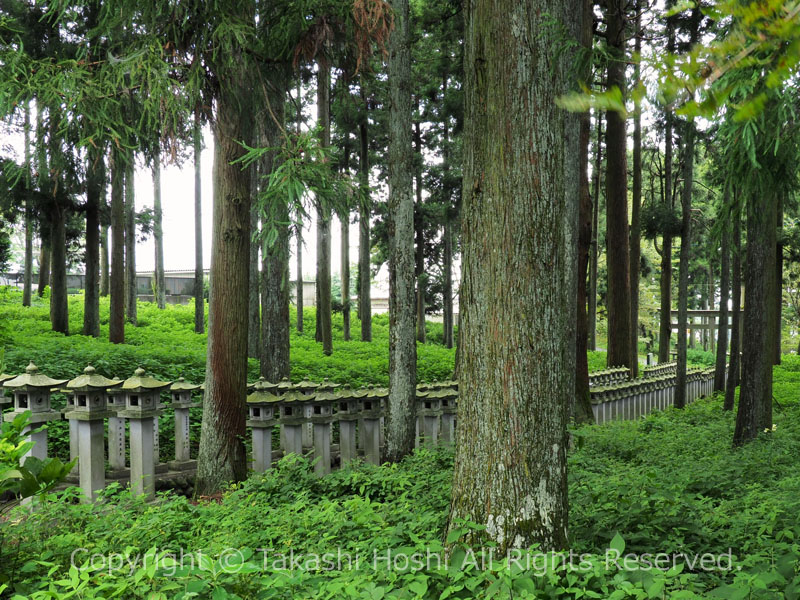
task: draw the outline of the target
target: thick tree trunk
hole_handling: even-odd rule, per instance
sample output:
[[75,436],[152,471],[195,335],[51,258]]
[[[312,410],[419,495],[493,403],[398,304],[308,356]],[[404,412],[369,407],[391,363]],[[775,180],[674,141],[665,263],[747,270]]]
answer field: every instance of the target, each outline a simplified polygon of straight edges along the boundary
[[397,461],[413,451],[415,443],[416,344],[415,293],[414,279],[415,267],[414,238],[414,199],[412,185],[414,174],[412,139],[411,74],[409,0],[392,0],[395,13],[395,28],[390,38],[389,83],[391,104],[389,120],[390,139],[389,148],[389,267],[390,277],[389,312],[390,323],[389,336],[389,409],[386,440],[387,460]]
[[110,267],[109,260],[109,227],[106,225],[102,225],[100,236],[100,297],[107,297],[109,294]]
[[741,217],[737,212],[734,216],[732,232],[732,250],[733,254],[732,277],[732,311],[730,353],[730,362],[725,392],[724,410],[733,410],[735,402],[735,391],[739,383],[741,338],[740,333],[741,307]]
[[[23,298],[22,302],[23,306],[31,306],[32,286],[33,252],[33,225],[31,198],[26,194],[24,210],[25,243],[24,256]],[[31,190],[32,172],[31,149],[30,131],[31,129],[30,116],[30,104],[26,102],[24,114],[24,143],[25,165],[25,177],[28,190]]]
[[155,297],[158,308],[165,309],[165,296],[164,251],[162,216],[161,185],[161,167],[160,154],[157,152],[154,158],[153,172],[154,194],[154,220],[153,229],[155,248]]
[[208,336],[205,391],[197,473],[196,494],[209,494],[219,491],[227,482],[245,479],[247,472],[245,437],[245,406],[247,379],[247,316],[249,281],[250,208],[251,198],[250,173],[233,162],[245,153],[241,143],[251,141],[252,125],[250,106],[245,100],[252,97],[250,69],[236,62],[236,57],[232,57],[233,65],[219,72],[224,74],[216,104],[214,167],[214,200]]
[[[271,246],[262,246],[261,329],[260,374],[270,381],[277,382],[290,375],[290,340],[289,239],[290,235],[288,205],[281,205],[275,217],[275,222],[278,229],[278,237]],[[269,69],[265,77],[265,85],[268,91],[266,99],[268,106],[258,127],[266,147],[276,148],[282,144],[281,127],[285,119],[285,100],[288,89],[288,80],[282,66]],[[277,166],[274,153],[263,156],[258,166],[259,172],[267,178]]]
[[578,118],[556,107],[555,99],[570,88],[572,57],[555,42],[546,23],[553,19],[569,27],[568,36],[578,38],[581,10],[580,0],[550,1],[471,0],[466,4],[463,246],[460,343],[458,432],[449,529],[455,529],[461,518],[487,526],[481,536],[496,542],[498,554],[537,543],[544,552],[567,547],[566,423],[575,387],[575,334],[578,197],[577,182]]
[[368,128],[366,93],[363,87],[363,77],[361,83],[361,97],[364,104],[364,112],[359,124],[359,182],[360,192],[359,215],[359,264],[358,268],[359,286],[359,317],[361,321],[361,341],[372,341],[371,312],[370,242],[371,196],[369,186]]
[[[590,397],[590,388],[587,351],[588,341],[587,295],[587,272],[592,233],[592,202],[590,194],[588,169],[590,148],[590,135],[591,125],[589,112],[580,114],[579,145],[579,202],[577,261],[578,266],[577,277],[576,331],[576,384],[574,401],[571,407],[571,417],[578,423],[593,423],[594,419]],[[592,38],[592,0],[581,0],[583,12],[582,17],[581,42],[584,48],[591,48]],[[583,74],[585,80],[589,77],[589,64]]]
[[126,165],[125,178],[125,257],[126,279],[125,285],[126,295],[126,320],[135,326],[137,322],[137,284],[135,255],[136,241],[134,167],[134,159],[131,155]]
[[124,188],[124,159],[118,151],[112,150],[111,157],[111,232],[112,236],[110,278],[110,304],[109,327],[109,341],[113,343],[124,343],[125,298],[124,231],[125,227]]
[[[323,354],[332,355],[331,293],[331,233],[330,229],[331,213],[330,207],[318,201],[317,206],[317,280],[316,284],[317,296],[317,341],[323,343]],[[321,145],[327,148],[330,144],[331,127],[330,120],[330,64],[320,62],[318,69],[318,121],[322,129]]]
[[[607,174],[606,178],[607,266],[608,351],[607,356],[608,366],[632,366],[633,351],[631,347],[632,338],[629,236],[627,183],[626,128],[624,119],[615,111],[607,111]],[[625,95],[625,0],[608,0],[606,13],[607,29],[606,33],[610,56],[607,79],[609,89],[617,88]]]
[[[631,372],[633,377],[638,377],[639,297],[641,243],[641,222],[640,218],[642,195],[642,142],[641,111],[640,102],[636,99],[634,110],[632,196],[632,206],[630,236],[630,295],[631,317]],[[635,52],[638,56],[641,52],[641,13],[643,9],[642,0],[637,0],[635,10],[636,14],[635,23]],[[634,68],[634,79],[637,85],[640,81],[641,75],[640,63],[636,61]]]
[[590,255],[590,263],[588,301],[588,350],[597,351],[596,335],[597,325],[597,298],[599,231],[598,232],[599,208],[602,168],[602,112],[596,111],[595,116],[597,123],[597,143],[594,173],[595,177],[592,213],[592,233]]
[[417,120],[414,124],[414,140],[417,162],[414,175],[415,181],[415,193],[416,197],[415,206],[415,267],[416,289],[416,340],[422,343],[426,343],[425,316],[425,284],[424,261],[424,226],[422,188],[422,140],[420,124]]
[[686,340],[689,264],[691,245],[691,208],[693,185],[694,141],[695,137],[694,122],[686,122],[684,154],[683,179],[683,186],[681,198],[682,214],[682,223],[679,274],[678,309],[677,362],[676,387],[674,405],[678,409],[686,407],[686,381],[687,355]]
[[86,217],[86,273],[84,306],[83,335],[99,337],[99,296],[100,288],[99,284],[100,264],[100,225],[99,214],[104,186],[105,172],[102,153],[94,151],[89,153],[87,160]]
[[743,319],[743,337],[740,396],[733,445],[740,445],[754,439],[761,430],[772,428],[772,367],[774,347],[769,335],[770,321],[775,304],[773,295],[775,264],[777,199],[775,190],[765,190],[761,193],[755,194],[746,200],[747,212],[747,239],[745,281],[745,311]]
[[[727,228],[722,231],[721,250],[721,269],[719,322],[718,327],[714,387],[714,391],[725,391],[725,378],[728,344],[728,307],[730,284],[730,241],[731,233]],[[730,200],[726,192],[725,204],[729,204]]]
[[202,224],[202,203],[201,168],[202,134],[197,114],[195,120],[193,136],[194,189],[194,220],[195,242],[195,269],[194,282],[195,312],[194,329],[196,333],[203,333],[205,328],[204,321],[205,312],[203,259]]
[[66,273],[66,223],[67,209],[57,202],[52,212],[51,233],[51,282],[50,315],[52,330],[69,335],[69,330]]

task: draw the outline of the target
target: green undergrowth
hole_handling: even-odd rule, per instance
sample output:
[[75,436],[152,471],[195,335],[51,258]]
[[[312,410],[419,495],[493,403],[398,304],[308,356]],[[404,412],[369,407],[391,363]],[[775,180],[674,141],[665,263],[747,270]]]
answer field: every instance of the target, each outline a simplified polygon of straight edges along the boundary
[[[100,307],[100,337],[96,339],[76,334],[82,330],[84,297],[80,294],[69,296],[70,337],[50,331],[48,300],[36,297],[32,307],[21,307],[21,292],[5,288],[0,293],[0,346],[5,348],[6,372],[21,372],[32,359],[43,373],[55,378],[77,376],[89,362],[101,373],[108,376],[129,377],[139,365],[155,376],[171,380],[181,376],[194,383],[204,379],[207,335],[194,333],[194,305],[169,305],[161,311],[152,303],[138,303],[138,327],[125,323],[125,344],[108,343],[109,300],[102,297]],[[311,308],[304,311],[304,333],[296,332],[296,311],[291,311],[291,377],[293,381],[326,379],[353,386],[388,384],[388,314],[372,316],[373,342],[360,342],[360,321],[352,314],[351,341],[343,341],[341,314],[333,314],[334,351],[331,356],[324,356],[321,345],[314,340],[315,311]],[[427,322],[428,344],[418,344],[418,379],[423,382],[452,378],[455,350],[442,346],[442,327],[441,323]],[[250,358],[248,372],[251,382],[259,377],[258,361]]]
[[[569,456],[570,533],[574,570],[564,557],[552,568],[539,561],[500,560],[484,564],[457,548],[449,565],[427,558],[441,553],[448,510],[453,457],[448,451],[419,451],[400,464],[377,467],[359,464],[318,480],[307,463],[290,457],[266,475],[255,475],[216,501],[195,504],[179,496],[162,494],[155,504],[145,504],[112,487],[95,507],[75,503],[75,489],[50,498],[35,512],[5,525],[1,561],[6,580],[18,598],[427,598],[798,598],[800,486],[800,404],[796,396],[800,378],[800,358],[791,357],[775,370],[775,429],[738,451],[731,448],[734,414],[722,411],[721,398],[700,399],[682,411],[671,409],[638,421],[583,427],[573,432],[573,447]],[[425,556],[421,563],[388,563],[387,556]],[[659,553],[669,556],[659,569],[645,566]],[[617,556],[635,552],[639,561],[624,563]],[[202,556],[193,566],[187,555]]]

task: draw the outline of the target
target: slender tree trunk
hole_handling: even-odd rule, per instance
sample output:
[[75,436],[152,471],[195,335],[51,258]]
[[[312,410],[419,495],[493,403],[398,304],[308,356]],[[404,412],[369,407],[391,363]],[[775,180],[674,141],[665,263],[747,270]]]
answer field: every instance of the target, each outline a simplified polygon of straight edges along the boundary
[[[576,380],[575,398],[571,408],[571,417],[578,423],[593,423],[594,419],[591,403],[587,352],[588,338],[587,299],[587,272],[592,233],[592,202],[590,193],[588,169],[590,148],[590,134],[591,126],[589,111],[580,114],[579,145],[579,201],[577,260],[578,267],[577,276],[576,331]],[[584,48],[591,48],[592,40],[592,0],[581,0],[583,12],[582,17],[581,42]],[[584,81],[589,78],[591,66],[587,63],[582,72]]]
[[[672,270],[672,235],[664,234],[662,240],[660,291],[660,314],[658,359],[660,363],[669,362],[670,358],[670,342],[672,325],[671,302]],[[673,207],[673,194],[672,190],[673,176],[672,170],[673,164],[673,116],[668,108],[665,115],[666,122],[665,131],[664,191],[664,202],[671,211]],[[674,27],[670,18],[667,22],[668,36],[668,52],[674,52]]]
[[472,1],[465,6],[465,107],[461,311],[463,333],[460,339],[458,430],[449,529],[455,529],[462,518],[486,526],[485,532],[469,536],[467,543],[476,542],[477,535],[495,542],[500,556],[508,550],[538,544],[543,552],[567,547],[566,423],[575,388],[575,338],[578,199],[578,118],[556,107],[555,98],[566,92],[573,80],[571,55],[553,41],[549,20],[566,25],[568,37],[580,39],[581,4],[580,0]]
[[[290,340],[289,239],[290,235],[288,205],[284,204],[277,208],[275,222],[278,232],[277,240],[270,246],[265,244],[262,248],[261,327],[262,348],[260,354],[260,372],[267,380],[276,382],[290,375]],[[258,128],[267,147],[280,147],[282,139],[281,128],[285,120],[285,102],[289,82],[284,68],[279,65],[268,69],[265,79],[267,109]],[[258,169],[267,178],[278,165],[274,153],[263,156]]]
[[676,387],[674,402],[674,406],[680,409],[686,407],[686,367],[687,356],[686,339],[689,265],[691,244],[691,207],[693,186],[694,140],[695,136],[694,123],[691,121],[686,123],[685,145],[684,149],[683,186],[681,198],[682,212],[682,225],[679,273],[678,322],[677,349],[677,364]]
[[341,215],[340,223],[341,231],[341,293],[343,320],[343,339],[348,342],[351,338],[350,325],[350,272],[349,241],[350,217],[348,212]]
[[297,269],[296,292],[296,307],[297,311],[296,326],[298,333],[303,333],[304,309],[304,293],[302,257],[303,236],[302,227],[302,222],[298,221],[296,229],[296,265]]
[[422,140],[420,124],[417,120],[414,124],[414,141],[417,160],[415,171],[415,193],[416,197],[415,208],[415,266],[416,288],[416,340],[422,343],[426,343],[425,316],[425,284],[424,261],[424,227],[422,189]]
[[109,260],[109,227],[106,225],[102,225],[100,236],[100,297],[107,297],[109,294],[110,267]]
[[364,88],[364,81],[362,77],[361,84],[361,97],[365,108],[359,124],[359,183],[360,191],[359,214],[359,265],[358,269],[359,283],[359,314],[361,322],[361,341],[372,341],[370,255],[370,237],[371,199],[369,185],[368,126],[366,92]]
[[165,309],[165,296],[164,251],[162,216],[161,185],[161,167],[160,154],[157,152],[154,158],[153,172],[154,194],[154,227],[153,231],[155,246],[155,297],[158,308]]
[[[51,244],[49,227],[46,223],[42,223],[40,227],[44,235],[42,235],[39,264],[39,276],[38,280],[37,293],[39,297],[44,297],[44,292],[46,287],[50,286],[51,262]],[[45,228],[48,231],[45,233]]]
[[67,209],[57,201],[52,214],[51,231],[51,283],[50,314],[52,330],[69,335],[66,271],[66,223]]
[[[713,264],[709,263],[707,271],[708,279],[708,310],[714,311],[715,307],[715,303],[714,300],[716,291],[714,277],[714,269]],[[713,330],[710,328],[706,330],[710,350],[713,354],[716,349],[716,339]],[[707,317],[707,324],[711,325],[714,319],[711,317]]]
[[746,200],[747,212],[747,239],[745,281],[745,312],[743,318],[743,337],[740,396],[733,445],[740,445],[756,438],[759,432],[772,426],[772,367],[774,347],[769,335],[770,325],[774,304],[773,289],[774,285],[777,207],[778,201],[775,190],[765,190],[761,193],[755,194]]
[[783,304],[782,287],[783,261],[783,231],[784,195],[780,194],[778,200],[777,215],[776,248],[776,252],[773,289],[775,290],[773,298],[774,305],[772,308],[772,322],[771,327],[774,353],[773,358],[773,365],[781,365],[782,309]]
[[598,247],[599,233],[598,229],[602,164],[602,111],[596,111],[595,115],[597,122],[597,143],[595,169],[595,183],[592,216],[592,234],[590,254],[590,266],[588,300],[588,350],[597,351],[596,337],[597,315]]
[[[638,377],[639,290],[640,276],[641,238],[641,228],[640,219],[642,195],[642,145],[641,112],[640,102],[635,99],[634,116],[633,148],[632,201],[632,208],[630,234],[630,285],[631,327],[631,370],[633,377]],[[635,51],[638,56],[641,52],[641,13],[643,9],[642,0],[637,0],[636,4],[635,33]],[[637,85],[641,78],[641,69],[640,64],[637,60],[634,67],[634,79]]]
[[453,348],[453,343],[454,310],[453,301],[453,279],[452,275],[453,269],[453,225],[450,218],[449,210],[447,206],[443,234],[444,247],[443,251],[444,267],[443,302],[444,321],[443,342],[447,348]]
[[[249,251],[249,278],[251,283],[249,291],[248,304],[248,357],[261,359],[261,295],[264,291],[263,286],[258,283],[262,281],[259,269],[259,250],[260,242],[251,237]],[[251,203],[250,216],[250,224],[251,232],[256,232],[259,227],[259,210],[256,201]],[[260,174],[259,164],[253,164],[251,168],[251,182],[253,197],[258,193]],[[264,139],[254,139],[255,146],[264,144]],[[269,117],[264,114],[259,113],[258,119],[262,121]],[[255,135],[259,135],[263,132],[259,131]]]
[[740,361],[740,347],[741,338],[740,333],[741,307],[741,217],[737,212],[734,216],[732,232],[732,250],[733,254],[732,277],[732,310],[730,356],[730,363],[725,393],[724,410],[733,410],[735,402],[735,391],[739,383]]
[[[25,217],[25,239],[24,262],[23,295],[22,306],[31,306],[32,286],[33,252],[33,226],[31,199],[28,193],[26,194],[24,211]],[[30,103],[26,103],[24,114],[24,142],[25,164],[25,178],[28,190],[31,190],[32,172],[31,149],[30,129],[31,131],[30,114]]]
[[[632,337],[628,205],[627,186],[626,125],[620,114],[615,111],[607,111],[607,169],[606,184],[607,260],[608,282],[607,289],[608,327],[608,347],[607,360],[609,366],[625,366],[633,368],[631,341]],[[607,79],[609,89],[618,88],[624,95],[625,85],[625,0],[608,0],[606,17],[607,25],[607,36],[610,56]]]
[[[721,248],[721,269],[719,322],[718,327],[714,387],[714,391],[725,391],[725,378],[728,344],[728,307],[730,284],[730,242],[731,232],[727,228],[722,231]],[[725,204],[731,203],[726,189]]]
[[222,75],[216,105],[214,164],[214,200],[208,337],[205,390],[197,473],[196,494],[209,494],[219,491],[226,482],[243,480],[247,473],[245,438],[245,405],[247,381],[247,346],[251,185],[250,173],[232,162],[245,154],[241,142],[250,142],[252,130],[251,110],[246,100],[252,97],[252,69],[241,63],[245,56],[231,57],[234,66],[219,70],[218,75]]
[[392,0],[395,13],[395,28],[390,37],[389,82],[391,104],[389,120],[389,254],[390,290],[389,299],[389,409],[386,442],[387,459],[391,461],[398,461],[414,450],[416,414],[415,408],[416,376],[415,302],[414,201],[412,182],[414,175],[412,140],[411,69],[409,0]]
[[137,296],[138,296],[135,255],[136,241],[134,167],[134,159],[131,155],[126,165],[125,178],[125,248],[126,286],[126,320],[135,326],[137,322]]
[[[343,324],[343,339],[348,342],[351,338],[350,325],[350,254],[349,234],[350,218],[349,205],[340,216],[340,234],[341,242],[340,251],[341,273],[341,293]],[[349,172],[349,160],[350,148],[348,131],[346,140],[344,144],[344,155],[343,160],[345,173]]]
[[102,152],[91,151],[87,159],[86,216],[86,273],[84,307],[83,335],[99,337],[99,296],[100,288],[99,284],[100,260],[100,224],[99,213],[104,187],[105,172]]
[[203,255],[202,228],[202,202],[201,169],[202,135],[198,113],[195,117],[193,136],[194,188],[195,263],[194,287],[195,309],[195,324],[194,329],[196,333],[203,333],[205,328],[204,321],[205,313],[204,290]]
[[[320,202],[317,202],[317,329],[317,340],[323,343],[323,354],[332,355],[331,293],[331,233],[330,229],[331,211],[329,207]],[[330,64],[320,62],[318,69],[318,121],[322,129],[322,136],[321,145],[327,148],[330,144]]]
[[109,342],[124,343],[125,295],[124,233],[125,225],[124,186],[124,160],[119,151],[111,150],[111,224],[112,244],[111,248],[110,287]]

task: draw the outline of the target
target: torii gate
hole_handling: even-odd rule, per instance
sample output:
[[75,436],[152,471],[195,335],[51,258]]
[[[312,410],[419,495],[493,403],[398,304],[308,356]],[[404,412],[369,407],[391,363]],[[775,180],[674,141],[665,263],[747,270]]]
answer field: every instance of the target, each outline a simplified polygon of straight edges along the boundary
[[[709,335],[711,351],[714,351],[716,343],[716,337],[719,326],[719,310],[687,310],[687,328],[689,332],[689,339],[693,339],[696,331],[708,331]],[[671,310],[671,327],[672,331],[679,332],[678,323],[672,319],[677,320],[678,310]],[[740,309],[739,332],[739,339],[741,343],[744,317],[744,308]],[[728,311],[728,329],[732,330],[732,311]]]

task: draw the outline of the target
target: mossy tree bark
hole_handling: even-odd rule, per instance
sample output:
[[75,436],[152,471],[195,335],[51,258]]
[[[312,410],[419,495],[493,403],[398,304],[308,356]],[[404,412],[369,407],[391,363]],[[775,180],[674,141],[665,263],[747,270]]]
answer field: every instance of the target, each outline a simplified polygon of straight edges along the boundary
[[[462,235],[463,251],[459,339],[459,383],[458,432],[449,529],[457,528],[460,518],[486,525],[484,536],[497,543],[497,552],[538,543],[544,551],[567,546],[566,424],[575,389],[575,336],[578,197],[578,118],[556,107],[555,99],[571,88],[573,58],[552,36],[580,37],[581,0],[468,0],[465,4],[465,112]],[[545,25],[555,18],[564,28]]]
[[390,282],[389,305],[389,409],[386,440],[387,460],[398,461],[413,451],[415,443],[416,341],[414,222],[414,199],[412,185],[414,174],[412,140],[410,20],[408,0],[393,0],[392,4],[395,14],[395,30],[391,33],[389,63],[389,83],[391,103],[389,121],[389,243],[390,251],[389,264]]

